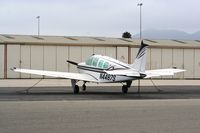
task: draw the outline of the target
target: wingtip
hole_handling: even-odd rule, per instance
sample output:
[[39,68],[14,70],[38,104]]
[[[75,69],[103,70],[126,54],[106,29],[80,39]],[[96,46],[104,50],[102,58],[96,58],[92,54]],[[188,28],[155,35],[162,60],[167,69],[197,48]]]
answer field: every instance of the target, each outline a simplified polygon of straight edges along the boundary
[[177,67],[173,67],[171,68],[175,69],[180,72],[185,72],[187,70],[183,69],[178,69]]
[[14,71],[16,68],[17,67],[12,67],[14,68],[10,68],[10,70]]

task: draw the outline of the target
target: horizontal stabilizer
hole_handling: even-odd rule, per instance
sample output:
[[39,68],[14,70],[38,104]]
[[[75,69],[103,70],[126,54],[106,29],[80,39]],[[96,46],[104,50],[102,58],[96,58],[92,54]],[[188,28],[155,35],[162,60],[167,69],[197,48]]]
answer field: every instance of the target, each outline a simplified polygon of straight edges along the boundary
[[176,73],[183,72],[187,70],[179,69],[170,68],[168,69],[164,69],[150,70],[146,70],[144,74],[146,74],[146,77],[145,78],[155,77],[162,76],[172,76]]

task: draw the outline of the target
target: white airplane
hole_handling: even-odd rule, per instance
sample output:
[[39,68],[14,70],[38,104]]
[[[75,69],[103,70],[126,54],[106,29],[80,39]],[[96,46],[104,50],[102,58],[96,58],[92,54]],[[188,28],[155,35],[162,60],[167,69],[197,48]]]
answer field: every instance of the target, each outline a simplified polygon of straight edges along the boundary
[[76,82],[83,81],[83,83],[82,88],[84,92],[86,89],[86,82],[107,83],[123,83],[122,90],[123,93],[127,93],[128,89],[131,85],[133,80],[135,80],[160,76],[166,76],[173,75],[176,73],[186,71],[182,69],[170,68],[166,69],[146,70],[145,69],[147,53],[147,49],[149,45],[143,43],[143,41],[142,40],[141,45],[141,46],[136,56],[136,58],[133,64],[127,64],[107,56],[97,55],[94,54],[88,58],[85,62],[78,63],[71,61],[68,60],[67,62],[77,66],[78,71],[79,73],[60,72],[52,71],[34,70],[30,69],[26,69],[12,68],[13,71],[23,73],[41,75],[46,76],[50,76],[54,77],[61,78],[71,79],[71,83],[72,85],[73,91],[75,94],[79,93],[79,87]]

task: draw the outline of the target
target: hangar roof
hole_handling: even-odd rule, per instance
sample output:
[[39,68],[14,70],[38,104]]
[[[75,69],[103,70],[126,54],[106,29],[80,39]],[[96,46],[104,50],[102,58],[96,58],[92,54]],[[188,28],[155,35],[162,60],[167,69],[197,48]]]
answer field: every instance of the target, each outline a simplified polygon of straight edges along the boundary
[[[88,45],[107,46],[123,46],[138,47],[140,43],[140,40],[138,39],[130,39],[118,38],[98,37],[87,37],[67,36],[46,36],[40,35],[42,36],[32,35],[16,35],[0,34],[0,44],[31,44],[38,45],[42,44],[49,45]],[[200,48],[200,40],[195,40],[191,41],[187,40],[160,40],[144,39],[144,42],[148,44],[152,47],[156,47],[175,48]]]

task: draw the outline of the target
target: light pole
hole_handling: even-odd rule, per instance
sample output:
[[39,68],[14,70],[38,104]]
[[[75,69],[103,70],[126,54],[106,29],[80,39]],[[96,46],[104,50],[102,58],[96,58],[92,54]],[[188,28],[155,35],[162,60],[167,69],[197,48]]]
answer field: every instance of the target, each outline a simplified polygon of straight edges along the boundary
[[139,3],[136,5],[140,7],[140,39],[142,39],[142,7],[143,3]]
[[[140,41],[142,38],[142,7],[143,3],[139,3],[136,5],[140,7]],[[138,92],[140,95],[140,78],[138,81]]]
[[38,38],[40,35],[40,16],[35,17],[38,19]]

